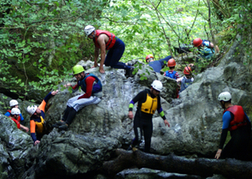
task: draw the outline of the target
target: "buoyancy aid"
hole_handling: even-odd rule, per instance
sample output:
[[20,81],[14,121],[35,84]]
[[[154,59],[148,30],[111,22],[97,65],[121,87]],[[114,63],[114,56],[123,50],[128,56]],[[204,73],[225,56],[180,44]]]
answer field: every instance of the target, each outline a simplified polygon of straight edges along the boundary
[[45,121],[41,115],[40,117],[41,121],[39,122],[35,121],[36,127],[36,132],[39,133],[43,133]]
[[[90,76],[95,78],[95,83],[97,84],[93,84],[93,89],[95,85],[99,85],[101,90],[99,90],[101,91],[102,90],[102,86],[101,82],[98,77],[91,73],[87,73],[85,77],[85,78],[78,82],[78,85],[82,87],[81,88],[85,93],[86,91],[86,81],[85,83],[86,78]],[[100,92],[98,91],[93,91],[92,89],[92,94],[98,92]]]
[[18,129],[20,129],[20,123],[17,119],[10,117],[16,124]]
[[141,111],[145,113],[152,114],[154,114],[158,106],[158,100],[157,96],[153,98],[151,97],[149,93],[147,93],[146,101],[145,102],[141,104]]
[[[17,119],[20,123],[21,119],[20,114],[19,116],[18,114],[18,119]],[[11,115],[11,110],[7,110],[7,113],[8,111]]]
[[111,49],[114,45],[116,41],[116,38],[114,34],[108,31],[102,30],[96,30],[95,37],[93,40],[96,47],[99,48],[100,48],[100,46],[97,41],[98,38],[100,34],[106,34],[109,38],[108,42],[106,44],[106,50],[107,50]]
[[173,79],[176,79],[176,71],[166,71],[165,74],[165,76]]
[[247,125],[248,120],[247,122],[246,116],[242,107],[243,106],[235,105],[230,107],[225,110],[224,109],[223,115],[226,111],[230,111],[234,116],[234,119],[230,122],[228,130],[229,129],[231,131],[236,129],[241,126]]

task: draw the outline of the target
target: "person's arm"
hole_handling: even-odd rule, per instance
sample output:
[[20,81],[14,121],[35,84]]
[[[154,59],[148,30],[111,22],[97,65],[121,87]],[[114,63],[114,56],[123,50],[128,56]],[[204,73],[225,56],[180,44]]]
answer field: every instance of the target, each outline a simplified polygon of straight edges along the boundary
[[36,125],[34,120],[30,120],[30,133],[32,138],[35,144],[36,140],[37,142],[36,133]]
[[[214,44],[211,42],[210,41],[209,46],[210,48],[214,48]],[[219,47],[216,45],[215,44],[216,53],[219,53]]]
[[10,117],[10,112],[7,111],[5,114],[5,116]]
[[182,81],[183,77],[177,79],[176,80],[178,83]]
[[103,70],[103,65],[105,61],[106,51],[106,42],[105,40],[107,36],[105,34],[101,34],[97,39],[97,41],[100,47],[101,51],[101,58],[100,65],[99,69],[100,73],[105,73],[104,68]]
[[20,114],[20,122],[23,126],[24,122],[24,119],[21,113]]
[[157,109],[159,114],[162,118],[164,120],[165,126],[166,124],[169,128],[170,126],[170,125],[168,121],[167,122],[163,109],[162,111],[161,102],[160,103],[161,99],[159,95],[158,97],[158,108]]
[[25,126],[24,127],[21,123],[20,126],[20,128],[26,131],[27,133],[29,130],[29,128]]
[[146,96],[146,92],[144,91],[142,91],[136,95],[130,102],[129,104],[129,108],[128,117],[131,119],[133,119],[133,108],[135,103],[138,102],[138,101]]
[[90,76],[85,79],[86,86],[86,90],[85,94],[79,97],[78,99],[85,98],[89,98],[92,94],[93,86],[93,82],[94,84],[95,78]]
[[43,100],[39,106],[39,109],[45,112],[45,107],[47,103],[50,98],[58,93],[58,90],[50,92],[49,92]]

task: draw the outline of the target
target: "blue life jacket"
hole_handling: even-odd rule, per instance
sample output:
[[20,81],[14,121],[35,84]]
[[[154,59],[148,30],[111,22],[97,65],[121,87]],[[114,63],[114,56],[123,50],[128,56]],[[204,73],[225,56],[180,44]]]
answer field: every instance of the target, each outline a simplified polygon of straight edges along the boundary
[[166,71],[165,74],[165,76],[173,79],[176,79],[176,75],[175,77],[176,71],[174,71],[171,73],[168,71]]
[[95,78],[95,82],[94,82],[92,91],[92,95],[95,93],[97,93],[101,91],[102,91],[102,86],[101,82],[98,77],[91,73],[87,73],[89,74],[86,74],[85,78],[78,82],[78,85],[82,87],[81,88],[85,93],[86,91],[86,81],[85,83],[86,78],[90,76]]

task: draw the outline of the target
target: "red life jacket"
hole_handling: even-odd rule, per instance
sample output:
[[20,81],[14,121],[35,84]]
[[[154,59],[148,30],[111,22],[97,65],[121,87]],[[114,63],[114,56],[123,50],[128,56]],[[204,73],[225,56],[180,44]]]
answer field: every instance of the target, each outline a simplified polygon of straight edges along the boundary
[[247,121],[246,116],[242,107],[243,106],[235,105],[230,107],[225,110],[224,110],[223,114],[224,113],[227,111],[229,111],[234,115],[234,119],[230,122],[229,126],[229,130],[231,131],[236,129],[241,126],[247,125]]
[[99,36],[99,35],[104,34],[106,34],[109,38],[108,42],[106,44],[106,50],[107,50],[111,49],[114,45],[116,41],[115,35],[112,33],[108,31],[102,30],[96,30],[95,37],[93,40],[96,47],[99,48],[100,48],[100,46],[97,41],[97,40]]
[[[17,121],[18,120],[20,123],[21,118],[19,114]],[[7,113],[8,111],[11,115],[11,110],[7,110]]]
[[20,129],[20,123],[17,119],[10,117],[17,125],[17,128]]

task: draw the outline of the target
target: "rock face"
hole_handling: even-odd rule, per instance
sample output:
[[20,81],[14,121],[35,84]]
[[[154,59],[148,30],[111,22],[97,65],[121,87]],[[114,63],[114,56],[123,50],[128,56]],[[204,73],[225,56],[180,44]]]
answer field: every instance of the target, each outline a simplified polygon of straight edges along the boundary
[[[165,88],[161,93],[161,104],[171,128],[166,127],[157,113],[155,113],[153,119],[152,151],[156,153],[166,155],[172,152],[179,155],[195,154],[206,157],[212,157],[218,148],[222,124],[222,110],[217,99],[219,93],[223,91],[229,91],[232,95],[232,103],[242,105],[248,116],[252,116],[251,106],[252,104],[251,95],[251,74],[243,64],[242,57],[245,55],[234,56],[235,50],[239,44],[237,41],[218,66],[210,68],[204,72],[195,76],[195,82],[180,94],[180,99],[175,99],[177,85],[175,80],[170,79],[152,71],[149,67],[139,62],[135,65],[141,66],[133,78],[125,78],[124,71],[105,67],[106,74],[100,74],[96,68],[90,68],[90,62],[83,64],[84,62],[79,63],[86,66],[86,73],[92,72],[101,79],[103,86],[103,95],[102,100],[99,104],[87,106],[78,112],[67,132],[60,132],[51,127],[56,121],[61,119],[68,99],[83,92],[70,93],[67,89],[59,88],[60,92],[49,101],[49,107],[46,113],[47,126],[51,128],[51,132],[43,137],[40,144],[34,147],[30,136],[21,130],[18,130],[13,122],[1,114],[0,119],[1,131],[0,136],[1,142],[0,147],[1,153],[0,162],[1,160],[0,175],[3,179],[9,175],[18,178],[46,178],[56,176],[75,176],[79,174],[89,174],[93,172],[102,165],[102,162],[112,157],[111,154],[114,149],[120,147],[127,147],[134,137],[133,128],[133,122],[127,117],[129,102],[136,94],[142,90],[150,87],[151,82],[155,79],[161,80]],[[24,110],[29,102],[19,102],[26,121],[27,126],[29,123],[29,117]],[[4,113],[6,104],[9,99],[5,99],[4,105],[0,105],[1,112]],[[134,105],[134,112],[136,111],[137,105]],[[74,78],[72,83],[75,83]]]

